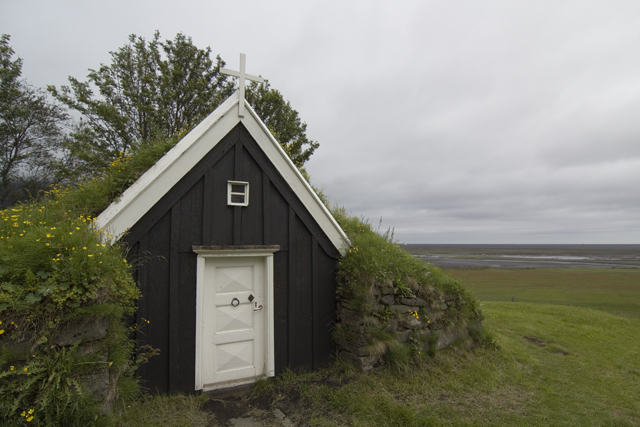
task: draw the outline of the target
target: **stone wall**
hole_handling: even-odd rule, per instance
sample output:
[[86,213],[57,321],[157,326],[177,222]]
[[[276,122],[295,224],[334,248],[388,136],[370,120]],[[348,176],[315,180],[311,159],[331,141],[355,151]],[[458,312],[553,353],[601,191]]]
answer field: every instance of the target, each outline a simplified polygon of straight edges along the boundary
[[[109,410],[109,393],[112,389],[109,370],[108,349],[105,341],[107,337],[109,321],[108,317],[94,317],[72,322],[62,327],[56,332],[51,340],[51,344],[60,348],[70,347],[80,340],[79,352],[81,356],[89,356],[93,359],[98,359],[94,369],[79,379],[88,392],[92,394],[98,401],[105,402],[104,406],[105,410]],[[11,338],[3,338],[0,342],[0,351],[5,348],[10,351],[17,365],[26,361],[33,342],[32,336],[27,334],[14,333]]]
[[381,367],[390,342],[395,341],[408,345],[421,352],[434,352],[455,343],[462,341],[465,346],[473,346],[473,341],[470,337],[470,332],[482,330],[479,317],[469,319],[462,315],[460,305],[455,296],[430,288],[421,293],[420,297],[405,289],[394,288],[393,282],[387,281],[381,286],[372,286],[370,295],[362,296],[356,302],[337,293],[337,330],[341,331],[336,337],[339,356],[352,361],[358,369],[364,372]]

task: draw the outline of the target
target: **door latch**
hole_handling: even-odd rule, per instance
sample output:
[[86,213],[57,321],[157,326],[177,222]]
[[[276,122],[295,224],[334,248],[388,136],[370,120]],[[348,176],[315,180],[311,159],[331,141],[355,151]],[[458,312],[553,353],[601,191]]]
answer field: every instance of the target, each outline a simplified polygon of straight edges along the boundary
[[[258,305],[257,300],[254,304],[253,311],[258,311],[262,309],[263,307],[262,305]],[[253,302],[253,301],[255,298],[251,293],[248,298],[249,302]]]

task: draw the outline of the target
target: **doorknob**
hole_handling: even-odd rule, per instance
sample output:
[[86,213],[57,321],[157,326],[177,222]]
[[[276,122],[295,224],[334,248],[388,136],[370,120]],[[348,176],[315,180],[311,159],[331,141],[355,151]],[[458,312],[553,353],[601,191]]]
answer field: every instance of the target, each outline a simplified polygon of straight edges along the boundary
[[240,303],[239,299],[237,298],[233,298],[231,302],[231,304],[233,307],[237,307]]

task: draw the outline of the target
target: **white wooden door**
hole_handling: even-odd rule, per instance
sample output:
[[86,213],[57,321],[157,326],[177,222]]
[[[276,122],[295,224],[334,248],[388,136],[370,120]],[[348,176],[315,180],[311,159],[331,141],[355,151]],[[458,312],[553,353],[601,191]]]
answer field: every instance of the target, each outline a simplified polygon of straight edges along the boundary
[[236,384],[264,375],[266,371],[265,320],[265,306],[266,277],[264,257],[213,257],[204,259],[203,276],[199,282],[200,334],[200,380],[203,389],[215,388],[226,383]]

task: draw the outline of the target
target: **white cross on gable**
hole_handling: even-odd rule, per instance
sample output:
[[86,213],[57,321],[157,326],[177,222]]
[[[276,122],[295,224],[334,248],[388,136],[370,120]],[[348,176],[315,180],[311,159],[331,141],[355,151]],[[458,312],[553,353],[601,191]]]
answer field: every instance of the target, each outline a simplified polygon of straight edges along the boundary
[[261,77],[248,74],[245,73],[245,66],[246,56],[243,52],[240,55],[240,71],[235,71],[225,68],[221,68],[220,71],[221,73],[237,77],[239,78],[239,103],[238,116],[242,118],[244,115],[244,106],[245,84],[245,79],[247,79],[261,83],[265,80]]

